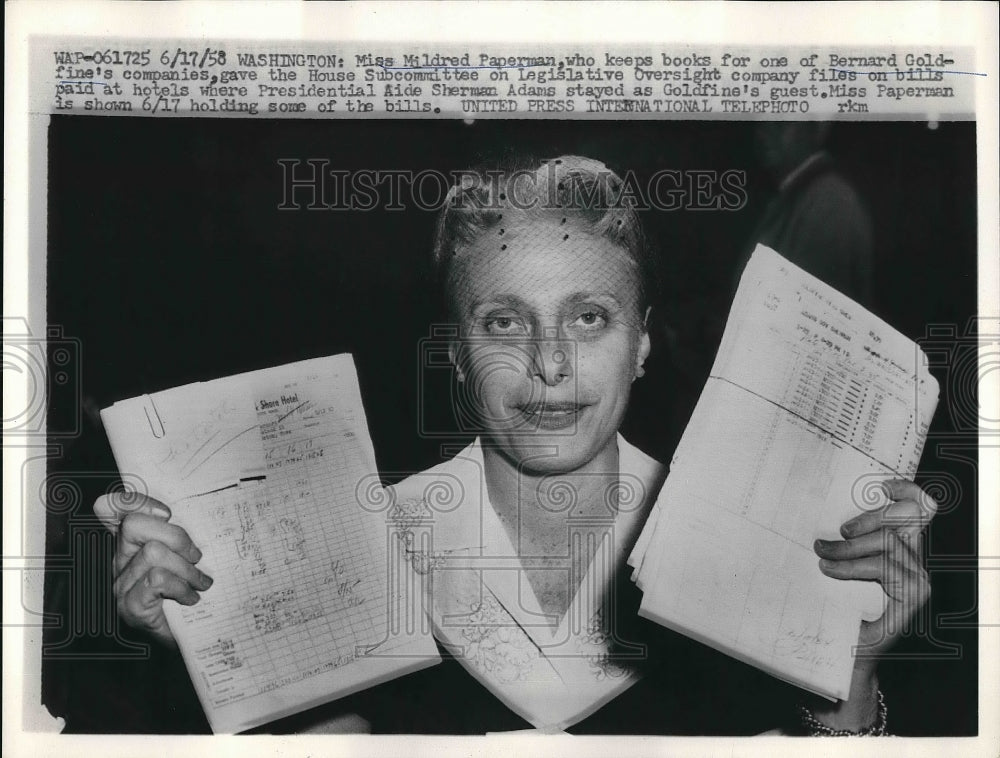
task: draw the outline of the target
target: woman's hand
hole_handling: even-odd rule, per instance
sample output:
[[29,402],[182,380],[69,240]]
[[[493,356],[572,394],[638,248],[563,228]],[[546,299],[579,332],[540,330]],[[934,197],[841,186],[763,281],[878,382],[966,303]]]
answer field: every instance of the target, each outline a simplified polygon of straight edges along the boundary
[[113,493],[99,497],[94,505],[94,511],[102,523],[117,534],[113,587],[118,614],[131,626],[145,630],[166,645],[176,646],[163,613],[163,599],[171,599],[185,605],[193,605],[200,600],[199,590],[208,590],[213,580],[194,566],[203,556],[185,530],[169,522],[170,510],[157,500],[134,493]]
[[846,522],[840,529],[845,541],[816,541],[815,552],[821,557],[820,570],[833,578],[878,581],[888,597],[886,611],[877,621],[863,623],[859,640],[859,661],[867,660],[874,665],[877,656],[891,648],[910,620],[929,598],[930,584],[920,556],[921,533],[937,512],[937,503],[916,484],[903,480],[889,480],[882,482],[891,502],[883,508],[866,512]]
[[862,623],[849,699],[834,706],[822,705],[813,710],[819,719],[834,728],[856,731],[870,725],[875,717],[877,684],[876,670],[879,656],[894,645],[911,619],[927,601],[930,595],[930,583],[920,557],[920,542],[923,530],[937,512],[937,503],[914,483],[903,480],[887,480],[882,484],[891,501],[885,507],[864,513],[844,523],[841,528],[844,541],[816,540],[815,551],[821,557],[820,570],[833,578],[878,581],[888,597],[886,610],[877,621]]

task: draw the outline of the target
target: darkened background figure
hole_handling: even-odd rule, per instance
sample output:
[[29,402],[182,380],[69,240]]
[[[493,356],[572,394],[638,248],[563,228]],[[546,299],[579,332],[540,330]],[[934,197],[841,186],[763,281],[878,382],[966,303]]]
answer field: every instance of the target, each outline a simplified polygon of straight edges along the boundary
[[778,194],[772,199],[754,232],[736,274],[737,279],[757,242],[770,247],[797,265],[863,305],[870,306],[873,286],[873,231],[870,216],[858,192],[838,169],[831,155],[824,150],[830,128],[830,123],[804,122],[759,123],[754,130],[755,153],[762,166],[778,184]]
[[[747,262],[759,242],[775,250],[790,261],[876,313],[885,305],[874,298],[876,273],[875,250],[878,233],[865,198],[854,185],[858,166],[842,166],[846,159],[865,161],[852,142],[838,145],[836,152],[827,150],[832,124],[825,122],[762,122],[754,125],[747,141],[751,160],[748,180],[749,202],[744,214],[751,225],[729,224],[740,229],[753,229],[734,247],[728,288],[723,285],[691,308],[682,320],[677,313],[669,314],[669,323],[664,324],[674,363],[672,373],[683,378],[683,387],[690,393],[684,404],[692,407],[709,372],[727,320],[730,305]],[[898,233],[883,219],[882,246],[894,247]],[[890,178],[882,175],[875,180],[884,183]],[[888,249],[878,252],[885,258]]]

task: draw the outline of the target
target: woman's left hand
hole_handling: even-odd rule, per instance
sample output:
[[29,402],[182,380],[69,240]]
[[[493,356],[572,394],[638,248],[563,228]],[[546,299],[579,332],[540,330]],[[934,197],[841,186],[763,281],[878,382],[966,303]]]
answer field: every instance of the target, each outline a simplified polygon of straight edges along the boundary
[[916,484],[903,480],[886,480],[883,484],[891,502],[882,508],[866,512],[844,523],[841,529],[844,541],[816,540],[815,551],[821,557],[820,568],[826,575],[836,578],[878,581],[889,598],[883,616],[874,622],[863,622],[860,634],[855,669],[875,668],[877,657],[892,647],[911,619],[927,601],[930,595],[930,583],[920,555],[920,543],[923,530],[937,512],[937,503]]

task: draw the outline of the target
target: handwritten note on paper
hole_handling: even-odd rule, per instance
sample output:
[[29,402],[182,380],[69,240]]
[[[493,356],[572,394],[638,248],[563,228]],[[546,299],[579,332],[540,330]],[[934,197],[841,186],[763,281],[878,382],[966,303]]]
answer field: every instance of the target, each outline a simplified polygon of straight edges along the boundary
[[644,594],[640,613],[797,684],[830,697],[847,696],[860,621],[877,619],[884,610],[885,595],[876,583],[834,580],[820,573],[812,544],[816,538],[839,539],[839,526],[862,509],[882,505],[870,486],[882,478],[914,476],[937,399],[937,386],[924,365],[916,345],[836,291],[760,246],[744,273],[713,369],[678,448],[651,519],[630,558],[634,579]]
[[[105,422],[133,444],[127,460],[145,460],[166,491],[187,491],[193,482],[220,487],[170,501],[174,522],[185,528],[204,553],[200,566],[216,580],[195,607],[166,602],[165,611],[214,731],[240,731],[440,660],[430,634],[389,634],[387,583],[388,550],[384,515],[366,510],[357,500],[356,486],[375,475],[375,463],[351,356],[337,356],[247,374],[120,403],[105,412]],[[142,427],[151,402],[156,408],[164,433],[158,437]],[[240,439],[231,449],[218,443]],[[136,452],[135,436],[146,445]]]
[[791,264],[761,245],[747,268],[732,313],[739,316],[726,331],[710,376],[732,382],[749,393],[756,394],[867,456],[889,470],[910,477],[914,476],[939,391],[935,380],[929,375],[918,347],[913,342],[836,291]]
[[102,412],[106,430],[121,471],[141,472],[149,495],[168,502],[231,485],[242,478],[261,474],[261,443],[248,387],[240,380],[227,385],[213,382],[191,384],[119,403]]

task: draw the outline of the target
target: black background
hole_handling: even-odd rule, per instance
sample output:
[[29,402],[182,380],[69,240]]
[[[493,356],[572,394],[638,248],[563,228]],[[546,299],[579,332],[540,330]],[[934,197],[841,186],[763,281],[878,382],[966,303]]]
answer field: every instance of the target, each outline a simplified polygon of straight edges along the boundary
[[[203,379],[346,351],[354,354],[379,465],[394,478],[439,462],[441,440],[419,434],[419,409],[440,429],[450,392],[447,376],[421,376],[420,347],[438,313],[428,260],[435,215],[429,210],[385,211],[279,210],[284,188],[279,159],[327,158],[331,168],[456,171],[513,149],[543,157],[581,153],[643,178],[660,169],[746,170],[748,203],[741,211],[646,212],[644,222],[662,262],[663,289],[653,326],[654,352],[636,389],[623,433],[661,461],[668,461],[709,369],[729,303],[735,265],[774,188],[754,160],[749,124],[709,122],[453,121],[254,121],[53,116],[49,133],[48,320],[79,344],[78,382],[51,397],[49,428],[69,428],[82,406],[82,434],[51,439],[61,447],[50,463],[50,476],[74,477],[79,493],[72,504],[49,507],[45,611],[50,614],[43,653],[43,700],[71,731],[187,731],[205,728],[178,661],[155,652],[145,661],[140,634],[115,625],[106,567],[112,544],[93,525],[91,504],[115,479],[115,466],[95,412],[117,400]],[[828,147],[869,206],[875,229],[875,312],[913,339],[922,339],[935,324],[958,335],[937,340],[954,354],[975,343],[960,339],[976,312],[975,124],[838,123]],[[976,547],[975,432],[953,412],[976,388],[957,386],[948,360],[937,370],[943,394],[918,482],[944,478],[953,485],[928,540],[934,595],[928,611],[929,633],[909,635],[896,650],[917,660],[888,661],[881,666],[894,732],[917,734],[974,734],[977,714],[974,556]]]

